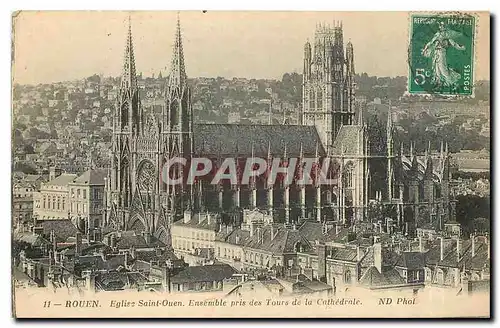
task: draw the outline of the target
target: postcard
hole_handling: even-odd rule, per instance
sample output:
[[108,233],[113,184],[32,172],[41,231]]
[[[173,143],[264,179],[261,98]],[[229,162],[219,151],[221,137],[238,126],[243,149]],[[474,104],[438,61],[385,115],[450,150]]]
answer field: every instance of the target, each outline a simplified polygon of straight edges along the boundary
[[490,318],[490,14],[486,12],[412,12],[78,11],[20,11],[13,14],[12,91],[12,279],[13,317],[23,318]]

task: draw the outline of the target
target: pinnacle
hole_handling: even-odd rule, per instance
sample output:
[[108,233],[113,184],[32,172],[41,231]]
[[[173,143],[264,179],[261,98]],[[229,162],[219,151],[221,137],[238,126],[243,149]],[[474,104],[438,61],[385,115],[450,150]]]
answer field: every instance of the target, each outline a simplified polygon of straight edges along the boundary
[[137,86],[137,82],[135,62],[133,47],[133,42],[131,24],[131,18],[129,14],[128,21],[128,31],[127,35],[124,55],[124,59],[122,75],[121,80],[121,91],[124,92],[130,89],[135,89]]
[[182,38],[180,22],[179,13],[177,19],[177,24],[176,29],[174,46],[171,65],[170,71],[169,86],[170,88],[183,85],[187,78],[185,70],[183,49],[182,42]]

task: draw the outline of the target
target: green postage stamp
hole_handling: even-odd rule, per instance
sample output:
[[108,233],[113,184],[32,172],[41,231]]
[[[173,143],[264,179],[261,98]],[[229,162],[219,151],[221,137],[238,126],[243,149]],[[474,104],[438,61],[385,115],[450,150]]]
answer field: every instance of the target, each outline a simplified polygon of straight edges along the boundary
[[452,13],[448,14],[411,14],[410,42],[409,47],[409,68],[408,91],[412,94],[425,94],[458,95],[468,96],[473,94],[474,70],[474,58],[475,17],[464,13],[458,14]]

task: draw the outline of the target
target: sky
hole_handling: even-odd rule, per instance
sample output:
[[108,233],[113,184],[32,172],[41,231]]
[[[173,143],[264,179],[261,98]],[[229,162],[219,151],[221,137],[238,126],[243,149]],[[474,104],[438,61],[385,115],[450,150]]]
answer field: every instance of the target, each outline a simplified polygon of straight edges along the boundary
[[[314,38],[314,31],[317,23],[334,24],[334,20],[342,22],[344,30],[344,42],[351,41],[354,47],[355,66],[356,72],[379,76],[406,76],[409,27],[409,15],[405,12],[216,12],[187,11],[180,13],[186,68],[189,77],[214,77],[281,78],[285,72],[302,72],[304,41]],[[83,78],[95,74],[107,76],[118,76],[121,71],[129,14],[131,18],[137,71],[146,76],[157,75],[160,70],[165,74],[170,65],[177,16],[177,12],[71,11],[44,11],[40,12],[21,12],[13,19],[14,43],[14,57],[13,74],[14,82],[24,84],[49,83]],[[490,22],[488,13],[479,13],[476,39],[476,80],[490,78]]]

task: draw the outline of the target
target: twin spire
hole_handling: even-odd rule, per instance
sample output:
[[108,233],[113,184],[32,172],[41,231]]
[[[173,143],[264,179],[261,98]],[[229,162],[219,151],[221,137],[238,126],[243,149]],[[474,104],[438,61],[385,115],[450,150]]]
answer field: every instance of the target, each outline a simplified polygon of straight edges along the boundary
[[[128,30],[125,49],[121,83],[121,92],[125,92],[135,90],[137,89],[137,76],[133,46],[133,42],[130,16],[129,15],[128,24]],[[183,85],[187,81],[187,76],[185,71],[185,67],[183,51],[181,29],[179,15],[177,17],[177,23],[170,73],[168,86],[170,87]]]
[[177,24],[175,36],[175,40],[171,65],[171,69],[168,83],[169,87],[178,86],[182,85],[187,81],[187,76],[185,70],[184,56],[183,51],[181,30],[180,23],[179,15],[177,15]]
[[133,45],[131,26],[131,20],[129,15],[128,30],[125,49],[124,56],[124,62],[123,66],[120,91],[123,93],[124,92],[135,90],[137,89],[137,78]]

